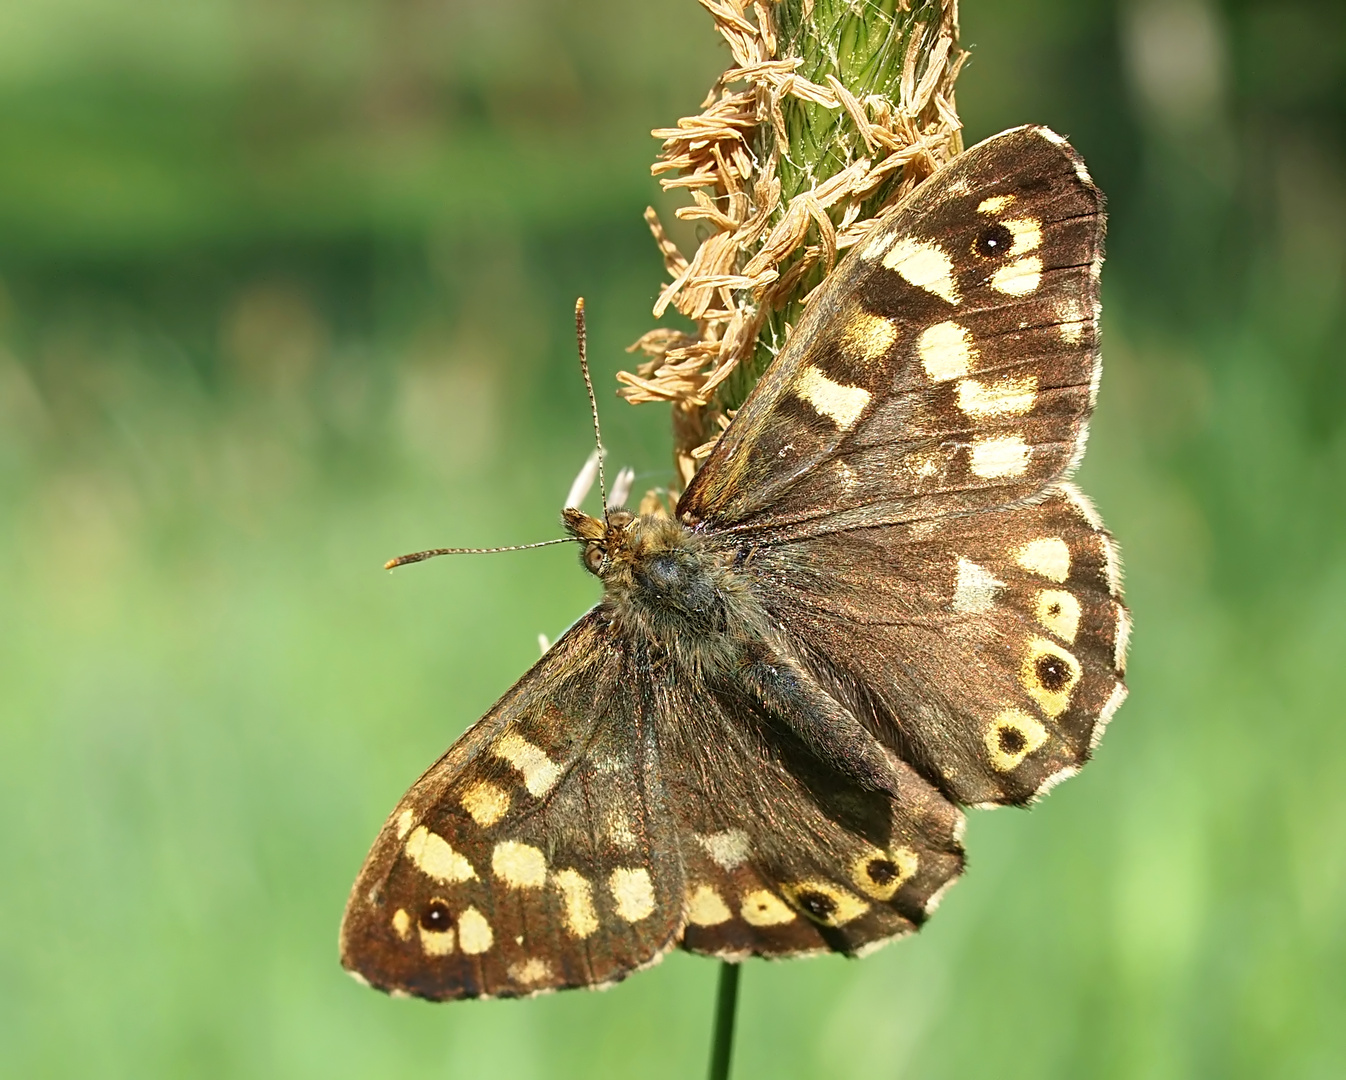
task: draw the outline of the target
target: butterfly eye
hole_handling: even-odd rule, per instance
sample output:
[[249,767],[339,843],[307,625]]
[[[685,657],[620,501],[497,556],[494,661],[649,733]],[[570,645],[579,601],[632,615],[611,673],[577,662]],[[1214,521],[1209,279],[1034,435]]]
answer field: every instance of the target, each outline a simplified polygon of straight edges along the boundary
[[1004,255],[1009,251],[1013,243],[1013,235],[1007,227],[998,222],[987,227],[978,235],[974,246],[977,253],[985,257]]
[[595,545],[591,545],[586,548],[583,558],[584,564],[591,573],[598,575],[605,557],[605,553],[602,547]]
[[449,907],[441,900],[436,899],[431,901],[422,912],[419,920],[422,928],[430,932],[442,932],[452,927],[452,917]]

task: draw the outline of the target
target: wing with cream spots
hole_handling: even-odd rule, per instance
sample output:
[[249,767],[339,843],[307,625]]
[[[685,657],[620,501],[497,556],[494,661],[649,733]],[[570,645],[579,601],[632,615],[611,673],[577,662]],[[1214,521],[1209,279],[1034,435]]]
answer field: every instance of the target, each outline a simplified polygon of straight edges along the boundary
[[380,833],[351,894],[341,932],[341,961],[350,971],[380,989],[432,999],[515,996],[568,987],[604,985],[652,963],[675,944],[682,917],[682,871],[660,771],[648,678],[596,610],[575,625],[405,796]]
[[870,790],[821,761],[792,736],[778,718],[729,684],[709,692],[702,686],[675,684],[664,689],[660,740],[670,807],[677,820],[686,891],[682,947],[693,952],[739,959],[748,956],[776,957],[830,951],[855,954],[916,930],[962,868],[962,814],[907,765],[888,754],[894,778],[892,793]]
[[743,564],[758,578],[761,600],[784,627],[806,667],[898,755],[951,799],[964,804],[1024,803],[1083,765],[1126,692],[1122,681],[1130,622],[1122,603],[1116,548],[1082,494],[1063,483],[1037,504],[912,524],[862,529],[764,545],[748,554]]
[[571,987],[603,987],[655,962],[676,943],[695,953],[778,956],[831,950],[854,953],[915,930],[962,869],[961,814],[931,784],[889,753],[893,792],[871,791],[821,761],[731,677],[713,689],[648,655],[641,644],[614,637],[597,611],[580,622],[407,793],[382,830],[351,893],[341,933],[342,964],[363,980],[386,991],[432,999],[521,996]]
[[817,290],[785,348],[751,394],[678,505],[685,521],[718,529],[808,528],[812,532],[911,521],[1003,505],[1032,496],[1070,471],[1082,452],[1099,373],[1097,325],[1103,232],[1102,196],[1066,141],[1043,127],[1004,132],[970,149],[924,183],[886,217]]

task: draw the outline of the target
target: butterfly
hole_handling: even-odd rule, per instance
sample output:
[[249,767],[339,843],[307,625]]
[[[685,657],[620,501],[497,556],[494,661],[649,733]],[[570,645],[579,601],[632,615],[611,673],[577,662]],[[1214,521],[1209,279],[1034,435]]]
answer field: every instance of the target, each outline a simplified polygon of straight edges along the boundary
[[731,960],[835,952],[857,956],[919,928],[964,867],[962,806],[1025,805],[1083,766],[1127,692],[1123,680],[1129,631],[1116,546],[1087,499],[1065,479],[1080,460],[1099,385],[1099,281],[1104,230],[1103,199],[1074,150],[1050,129],[1023,126],[980,142],[930,177],[881,219],[813,294],[798,325],[669,515],[564,510],[564,525],[605,594],[404,796],[378,835],[350,896],[341,931],[341,961],[352,974],[382,990],[432,999],[521,996],[564,988],[609,986],[675,948]]

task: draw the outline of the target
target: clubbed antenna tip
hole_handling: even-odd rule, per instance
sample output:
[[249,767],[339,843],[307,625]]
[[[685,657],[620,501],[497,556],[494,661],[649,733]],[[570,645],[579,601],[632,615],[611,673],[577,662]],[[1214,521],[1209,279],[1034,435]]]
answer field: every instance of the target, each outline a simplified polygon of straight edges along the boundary
[[384,569],[389,570],[443,555],[464,554],[480,554],[524,550],[566,543],[579,542],[577,537],[565,537],[545,541],[518,545],[484,548],[447,548],[431,549],[400,556],[389,560],[384,565]]

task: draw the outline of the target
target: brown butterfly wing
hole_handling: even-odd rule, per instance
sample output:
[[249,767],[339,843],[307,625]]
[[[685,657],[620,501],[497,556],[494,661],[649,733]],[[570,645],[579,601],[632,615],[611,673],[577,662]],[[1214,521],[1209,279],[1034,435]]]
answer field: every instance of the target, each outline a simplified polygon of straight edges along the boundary
[[856,954],[917,929],[962,868],[962,814],[904,762],[891,758],[897,796],[862,788],[855,780],[824,765],[789,735],[775,716],[726,686],[707,694],[703,687],[683,684],[666,687],[667,723],[661,736],[669,805],[678,822],[686,891],[683,947],[689,951],[736,959],[752,956],[776,957],[827,951]]
[[1061,485],[1036,504],[918,523],[832,533],[763,546],[750,560],[761,582],[758,593],[819,679],[892,748],[950,798],[963,804],[1023,803],[1082,766],[1126,692],[1122,680],[1131,622],[1122,602],[1116,548],[1086,500],[1071,485]]
[[655,707],[639,663],[598,612],[592,612],[566,633],[530,671],[412,787],[385,824],[352,890],[341,931],[341,960],[348,970],[380,989],[434,999],[511,996],[612,982],[654,961],[675,944],[682,920],[682,869],[660,768]]
[[1099,372],[1097,321],[1104,221],[1101,196],[1072,148],[1045,128],[1018,128],[976,145],[926,181],[888,215],[817,290],[788,344],[749,397],[678,505],[683,520],[715,530],[837,529],[963,513],[1027,498],[1067,472],[1081,455]]

